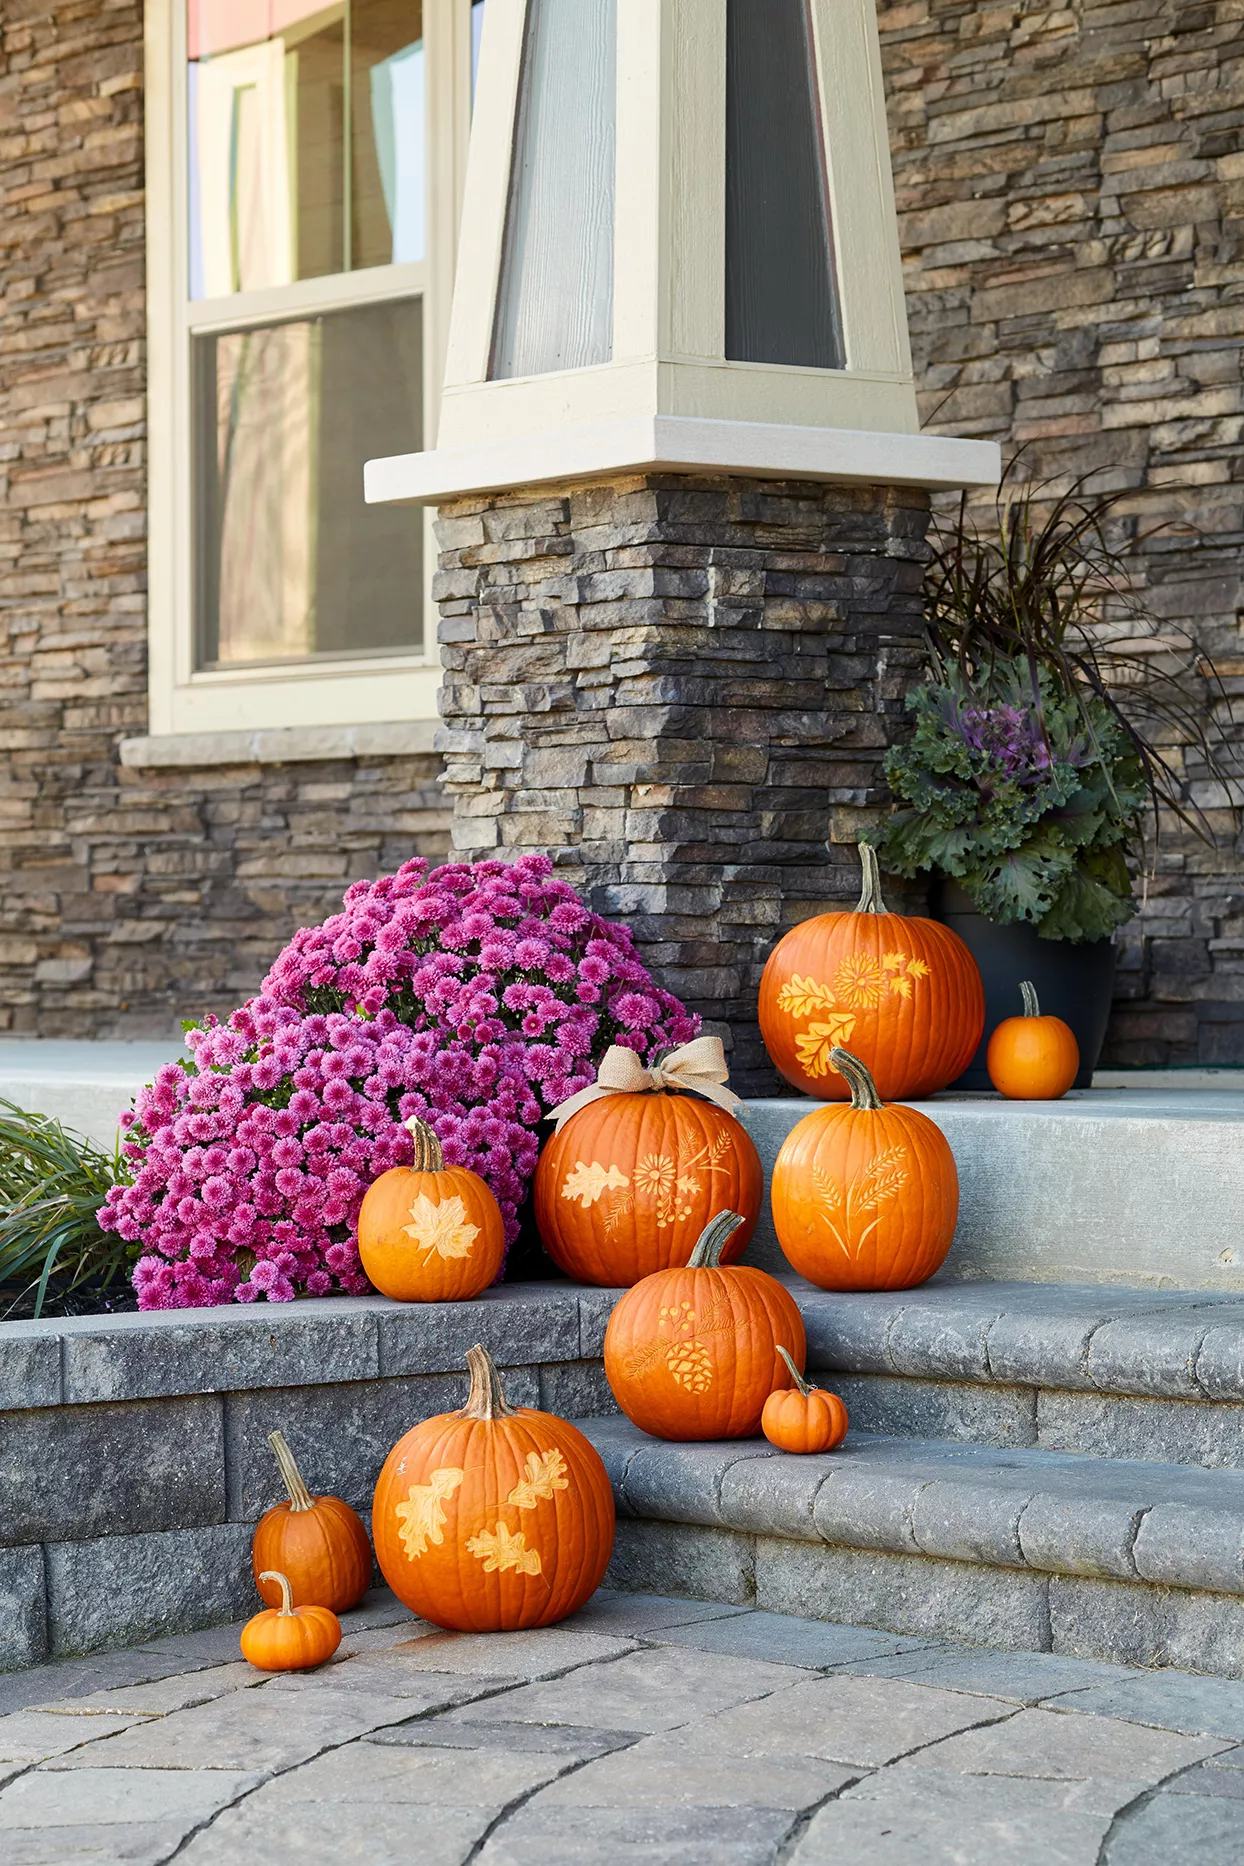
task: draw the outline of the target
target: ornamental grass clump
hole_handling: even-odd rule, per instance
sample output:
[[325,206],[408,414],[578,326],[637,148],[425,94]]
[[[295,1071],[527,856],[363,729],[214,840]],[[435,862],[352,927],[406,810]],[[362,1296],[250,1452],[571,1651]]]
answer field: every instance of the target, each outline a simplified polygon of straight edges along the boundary
[[100,1212],[100,1225],[144,1249],[133,1274],[140,1309],[161,1309],[367,1290],[355,1239],[359,1205],[375,1177],[412,1159],[412,1141],[401,1123],[417,1115],[437,1133],[447,1164],[468,1167],[488,1181],[512,1242],[539,1148],[536,1128],[546,1112],[594,1079],[595,1065],[614,1042],[647,1054],[695,1036],[699,1021],[651,981],[626,930],[592,913],[542,855],[492,862],[437,868],[413,860],[392,876],[351,886],[339,914],[296,935],[273,966],[258,995],[220,1024],[210,1017],[187,1034],[190,1061],[166,1065],[139,1098],[123,1151],[133,1183],[112,1188]]

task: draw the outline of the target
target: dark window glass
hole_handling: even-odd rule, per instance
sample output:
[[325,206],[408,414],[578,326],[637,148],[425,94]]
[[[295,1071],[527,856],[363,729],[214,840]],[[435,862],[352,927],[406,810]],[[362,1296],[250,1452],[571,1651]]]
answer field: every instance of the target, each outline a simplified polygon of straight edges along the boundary
[[727,0],[726,303],[726,356],[733,360],[825,368],[844,367],[835,295],[828,195],[808,0]]

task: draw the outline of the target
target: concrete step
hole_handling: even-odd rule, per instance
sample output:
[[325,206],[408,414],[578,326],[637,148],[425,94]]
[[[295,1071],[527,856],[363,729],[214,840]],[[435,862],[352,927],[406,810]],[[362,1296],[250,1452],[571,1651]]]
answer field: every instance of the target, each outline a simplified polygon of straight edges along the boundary
[[117,1137],[119,1113],[130,1108],[139,1090],[152,1080],[159,1066],[186,1054],[178,1038],[163,1041],[80,1041],[69,1039],[30,1040],[0,1038],[0,1097],[25,1109],[57,1118],[67,1127],[109,1149]]
[[869,1433],[1124,1459],[1152,1460],[1217,1469],[1244,1467],[1244,1299],[1220,1293],[1013,1283],[957,1283],[940,1278],[916,1290],[886,1294],[834,1295],[789,1276],[783,1279],[800,1305],[808,1332],[810,1368],[845,1401],[853,1425]]
[[1244,1473],[1201,1471],[1170,1463],[1092,1459],[1036,1449],[1008,1450],[851,1433],[840,1451],[824,1456],[788,1457],[761,1440],[679,1446],[650,1438],[623,1419],[580,1420],[609,1466],[621,1518],[611,1577],[616,1585],[650,1589],[656,1574],[670,1590],[828,1621],[847,1621],[909,1635],[946,1637],[1016,1650],[1051,1651],[1136,1665],[1169,1665],[1235,1678],[1244,1677]]

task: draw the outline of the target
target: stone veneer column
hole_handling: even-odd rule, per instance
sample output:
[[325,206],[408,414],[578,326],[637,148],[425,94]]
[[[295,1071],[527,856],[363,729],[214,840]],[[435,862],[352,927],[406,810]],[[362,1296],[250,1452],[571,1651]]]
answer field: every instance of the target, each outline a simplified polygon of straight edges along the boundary
[[600,912],[629,921],[658,980],[698,1010],[731,1048],[732,1082],[752,1093],[775,1087],[754,1018],[763,960],[785,926],[857,895],[856,834],[885,801],[881,761],[901,722],[903,695],[918,665],[927,496],[918,490],[650,473],[579,486],[456,500],[439,508],[440,567],[435,586],[446,673],[442,698],[447,789],[454,799],[453,846],[466,858],[543,848]]

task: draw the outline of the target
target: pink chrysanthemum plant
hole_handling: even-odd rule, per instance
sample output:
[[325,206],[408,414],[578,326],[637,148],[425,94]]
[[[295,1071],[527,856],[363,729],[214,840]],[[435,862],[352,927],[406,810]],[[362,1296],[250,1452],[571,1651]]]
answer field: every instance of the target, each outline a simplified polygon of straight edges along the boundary
[[416,1114],[433,1125],[449,1163],[465,1165],[484,1176],[498,1200],[511,1243],[539,1149],[537,1126],[545,1113],[594,1080],[595,1066],[614,1042],[646,1056],[696,1036],[699,1020],[651,981],[627,930],[594,914],[539,854],[509,864],[494,861],[440,867],[413,860],[392,876],[351,886],[339,914],[296,935],[277,960],[257,996],[220,1024],[210,1017],[188,1034],[189,1062],[167,1064],[139,1097],[124,1148],[133,1183],[112,1188],[98,1222],[143,1249],[133,1275],[140,1309],[174,1308],[367,1290],[356,1247],[357,1208],[374,1177],[412,1157],[404,1120]]

